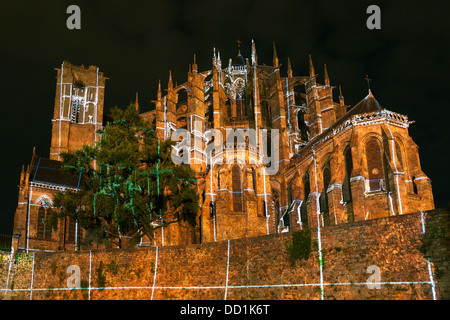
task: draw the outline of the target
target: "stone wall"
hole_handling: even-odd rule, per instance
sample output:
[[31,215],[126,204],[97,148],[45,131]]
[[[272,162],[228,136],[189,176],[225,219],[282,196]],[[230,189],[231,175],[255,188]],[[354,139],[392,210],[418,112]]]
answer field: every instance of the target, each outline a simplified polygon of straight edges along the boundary
[[[14,291],[25,299],[29,299],[32,285],[32,299],[231,299],[449,299],[449,251],[450,237],[448,225],[449,212],[445,210],[428,211],[320,228],[320,242],[318,229],[311,229],[310,239],[294,245],[293,252],[310,251],[309,256],[293,261],[286,245],[292,241],[294,233],[289,233],[187,246],[133,248],[129,249],[76,252],[40,252],[19,255],[14,281]],[[67,268],[72,265],[79,265],[82,289],[67,289]],[[379,288],[368,288],[368,282],[376,275],[373,270],[379,270]],[[320,246],[322,258],[317,254]],[[376,266],[368,273],[369,266]],[[296,235],[308,235],[308,231]]]

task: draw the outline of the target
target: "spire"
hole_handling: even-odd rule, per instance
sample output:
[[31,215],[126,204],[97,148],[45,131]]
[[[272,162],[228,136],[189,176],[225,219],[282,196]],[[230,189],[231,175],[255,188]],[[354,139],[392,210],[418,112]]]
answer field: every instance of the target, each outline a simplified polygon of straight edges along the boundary
[[192,70],[193,72],[197,72],[198,68],[196,61],[196,54],[194,54],[193,61]]
[[251,56],[252,60],[252,65],[257,65],[257,60],[256,49],[254,40],[252,38],[252,52]]
[[309,55],[309,74],[310,78],[315,77],[315,72],[312,60],[311,55]]
[[169,72],[169,77],[168,88],[169,90],[173,89],[172,74],[170,69]]
[[221,64],[220,51],[218,51],[217,54],[217,60],[216,65],[217,63],[217,68],[221,69]]
[[293,74],[290,60],[288,57],[288,69],[287,74],[288,72],[288,77],[291,78],[293,77]]
[[157,98],[158,102],[161,98],[161,82],[159,79],[158,83],[158,87]]
[[278,59],[276,50],[275,41],[273,43],[273,66],[276,68],[278,68],[279,64],[279,60]]
[[330,82],[327,70],[326,64],[324,64],[324,82],[326,86],[329,86],[330,84]]
[[138,113],[139,115],[139,107],[138,96],[138,92],[136,92],[135,105],[136,110]]
[[30,173],[31,173],[30,165],[28,165],[27,168],[25,176],[25,185],[28,186]]
[[22,168],[20,176],[20,185],[22,185],[24,180],[25,175],[24,166],[23,164],[22,167]]
[[339,101],[341,106],[344,106],[344,98],[342,94],[341,86],[339,84]]
[[369,83],[371,80],[368,76],[367,74],[365,78],[363,78],[367,81],[368,89],[368,93],[371,94],[370,83]]

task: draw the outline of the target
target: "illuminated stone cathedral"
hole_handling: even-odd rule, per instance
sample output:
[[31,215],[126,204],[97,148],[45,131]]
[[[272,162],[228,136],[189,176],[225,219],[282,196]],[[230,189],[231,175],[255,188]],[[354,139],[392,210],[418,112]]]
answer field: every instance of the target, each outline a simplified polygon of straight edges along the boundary
[[[370,90],[356,106],[346,106],[341,90],[334,94],[325,65],[320,79],[309,56],[309,75],[295,76],[289,60],[285,76],[280,71],[280,65],[274,45],[272,65],[258,64],[256,45],[252,42],[251,56],[246,59],[239,50],[234,60],[223,61],[214,48],[211,67],[207,71],[200,70],[194,58],[184,83],[176,85],[170,75],[165,96],[160,85],[154,102],[156,109],[140,115],[152,124],[160,139],[172,138],[177,143],[174,147],[174,158],[189,164],[197,175],[200,204],[196,228],[173,224],[160,230],[151,245],[181,245],[281,233],[308,228],[322,227],[434,209],[431,181],[421,169],[417,146],[409,135],[408,129],[411,122],[407,116],[383,108]],[[81,247],[86,232],[68,218],[60,221],[57,232],[46,227],[43,222],[55,192],[79,188],[79,178],[69,178],[60,172],[60,153],[78,149],[84,144],[95,144],[99,139],[96,131],[104,126],[103,103],[106,77],[95,67],[81,67],[65,62],[58,68],[50,153],[49,158],[39,157],[34,150],[30,165],[21,172],[18,203],[14,223],[14,234],[20,235],[19,250],[77,250],[93,246]]]

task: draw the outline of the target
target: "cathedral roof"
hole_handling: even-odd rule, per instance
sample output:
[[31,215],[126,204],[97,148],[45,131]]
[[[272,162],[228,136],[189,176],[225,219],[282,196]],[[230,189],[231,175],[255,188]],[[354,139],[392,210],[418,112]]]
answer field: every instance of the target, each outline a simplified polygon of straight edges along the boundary
[[79,188],[80,176],[76,176],[67,172],[62,171],[62,162],[55,160],[48,159],[35,156],[33,159],[31,165],[30,181],[32,182],[50,184],[64,187]]
[[352,118],[354,115],[374,112],[383,110],[381,106],[373,95],[370,89],[368,95],[364,99],[359,102],[332,125],[320,134],[316,136],[306,144],[306,146],[299,152],[301,153],[306,152],[317,142],[323,139],[331,133],[333,132],[333,130],[341,125],[346,121]]
[[233,65],[245,65],[245,62],[243,57],[240,52],[241,51],[239,51],[237,56],[234,61]]
[[365,98],[359,102],[331,126],[321,134],[318,137],[322,136],[327,134],[340,125],[349,119],[353,116],[359,114],[363,114],[372,112],[381,111],[382,109],[380,105],[369,89],[369,94]]
[[369,94],[362,100],[358,103],[344,115],[344,117],[349,116],[371,112],[380,111],[382,110],[380,105],[369,89]]

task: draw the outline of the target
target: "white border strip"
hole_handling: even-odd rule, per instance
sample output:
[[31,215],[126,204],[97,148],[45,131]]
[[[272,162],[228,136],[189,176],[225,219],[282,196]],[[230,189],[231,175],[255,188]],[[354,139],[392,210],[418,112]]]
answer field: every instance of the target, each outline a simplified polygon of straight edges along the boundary
[[158,246],[156,246],[155,261],[155,265],[154,276],[152,289],[151,300],[153,300],[153,296],[155,287],[157,271],[158,255]]
[[225,291],[224,300],[228,299],[227,298],[228,281],[229,277],[229,266],[230,248],[230,240],[228,240],[227,251],[227,263],[226,280]]
[[[430,280],[430,283],[432,288],[433,300],[436,300],[435,283],[433,277],[430,260],[431,259],[427,258],[427,263]],[[425,228],[424,213],[425,212],[421,211],[421,217],[422,231],[424,235],[425,233]]]

